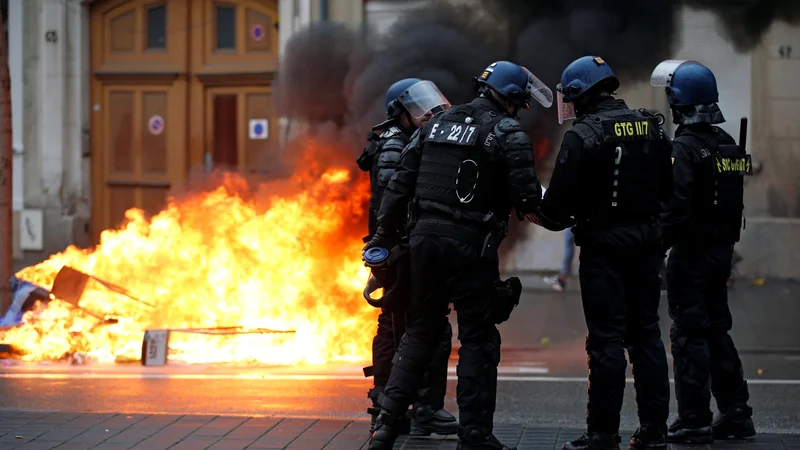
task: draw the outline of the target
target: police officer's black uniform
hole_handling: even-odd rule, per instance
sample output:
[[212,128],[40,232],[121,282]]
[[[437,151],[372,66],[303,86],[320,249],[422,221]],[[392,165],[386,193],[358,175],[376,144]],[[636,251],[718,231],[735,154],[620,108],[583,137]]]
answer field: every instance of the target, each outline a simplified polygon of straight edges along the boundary
[[[729,135],[715,125],[726,121],[718,105],[719,95],[715,76],[709,68],[696,61],[682,60],[664,60],[651,73],[651,85],[664,88],[674,123],[679,125],[673,144],[675,192],[661,220],[665,238],[665,247],[673,246],[667,266],[667,283],[669,312],[673,322],[670,332],[679,416],[670,426],[667,438],[671,442],[710,444],[715,439],[751,437],[755,432],[747,400],[749,396],[738,354],[728,333],[732,324],[727,302],[727,280],[730,275],[734,243],[738,241],[743,223],[743,175],[752,173],[750,157]],[[721,413],[712,421],[710,406],[711,391],[716,399]],[[746,133],[746,122],[741,131]]]
[[406,205],[411,201],[413,228],[409,240],[412,280],[412,319],[395,358],[390,380],[380,402],[384,410],[378,421],[391,427],[420,384],[420,375],[430,360],[440,336],[447,324],[448,305],[453,302],[457,315],[460,342],[457,395],[462,427],[462,441],[483,447],[490,440],[493,448],[503,448],[492,434],[501,339],[496,324],[505,321],[519,298],[521,287],[518,278],[502,283],[499,278],[497,247],[506,235],[511,206],[515,208],[519,217],[533,211],[541,200],[541,188],[534,169],[534,155],[530,139],[516,119],[508,116],[494,99],[481,97],[436,116],[417,132],[401,157],[400,168],[385,192],[378,220],[383,229],[395,229],[406,221]]
[[[452,328],[448,322],[425,377],[424,388],[414,407],[413,435],[426,435],[432,432],[446,433],[449,429],[454,434],[459,427],[454,417],[443,410],[446,391],[448,362],[452,349]],[[384,191],[395,171],[402,152],[409,140],[411,131],[405,130],[398,126],[391,126],[379,135],[371,133],[369,137],[370,142],[356,161],[362,171],[369,171],[371,192],[368,223],[369,235],[364,238],[364,242],[368,242],[377,230],[377,217]],[[373,407],[369,411],[372,416],[371,428],[374,428],[375,420],[379,412],[378,397],[382,393],[387,382],[392,368],[392,361],[401,337],[405,333],[407,300],[403,302],[393,302],[394,309],[383,307],[378,317],[377,333],[373,340],[372,354],[373,365],[364,369],[365,377],[373,376],[374,386],[368,393],[368,397],[373,401]],[[395,233],[404,234],[404,228],[402,223]],[[389,297],[391,293],[385,292],[383,297]]]
[[[747,424],[747,429],[733,426],[732,432],[750,436],[756,434],[749,419],[752,409],[747,406],[749,395],[740,359],[729,333],[733,324],[727,300],[727,280],[730,274],[734,243],[738,242],[743,222],[743,178],[746,173],[752,173],[749,158],[731,136],[718,127],[701,122],[695,124],[678,126],[673,144],[675,194],[662,218],[666,243],[672,246],[667,267],[668,300],[670,316],[674,320],[670,332],[675,374],[675,387],[679,405],[679,420],[671,426],[670,437],[678,440],[692,434],[700,434],[698,428],[705,427],[710,438],[712,418],[709,408],[712,389],[720,411],[731,414],[728,419]],[[713,433],[719,437],[727,437],[726,428],[715,425]]]
[[588,330],[586,348],[589,358],[589,382],[587,412],[587,435],[567,444],[565,448],[616,448],[625,383],[626,364],[625,347],[634,368],[636,395],[641,426],[630,442],[638,446],[645,432],[653,435],[643,440],[661,440],[668,416],[669,396],[668,366],[660,332],[658,310],[660,292],[658,275],[662,257],[662,238],[657,219],[672,192],[672,178],[669,142],[662,134],[657,118],[644,111],[630,110],[623,101],[612,97],[599,97],[582,107],[572,129],[565,134],[549,187],[545,193],[541,213],[559,222],[567,222],[569,217],[575,217],[575,244],[581,248],[579,274],[583,307]]

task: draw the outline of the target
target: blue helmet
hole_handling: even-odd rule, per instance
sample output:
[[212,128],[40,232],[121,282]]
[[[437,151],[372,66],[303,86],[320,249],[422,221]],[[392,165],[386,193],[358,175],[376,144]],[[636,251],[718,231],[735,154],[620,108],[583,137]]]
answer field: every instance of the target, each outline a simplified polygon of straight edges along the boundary
[[673,115],[673,123],[689,125],[702,122],[712,124],[717,124],[725,121],[724,117],[717,104],[719,97],[716,80],[712,71],[699,62],[692,60],[664,60],[656,67],[651,75],[651,85],[658,87],[664,87]]
[[601,57],[593,56],[584,56],[574,61],[567,66],[562,74],[560,83],[557,87],[557,91],[560,92],[564,102],[570,103],[580,96],[601,83],[606,83],[606,89],[611,92],[617,89],[620,84],[614,73],[609,66]]
[[398,99],[403,93],[413,85],[423,80],[417,78],[407,78],[398,81],[392,84],[387,91],[385,100],[386,106],[387,118],[392,119],[397,117],[405,110],[402,104]]
[[685,106],[714,103],[718,102],[719,97],[716,79],[712,71],[703,65],[695,63],[682,64],[676,68],[671,78],[670,85],[665,88],[668,100],[671,105],[678,106]]
[[[475,78],[476,86],[479,90],[488,87],[494,90],[501,96],[512,103],[524,109],[529,109],[531,96],[534,96],[534,89],[538,93],[540,88],[537,84],[541,84],[533,75],[530,71],[523,67],[507,61],[497,61],[488,66],[479,77]],[[536,99],[546,107],[551,106],[546,102]],[[552,92],[549,99],[552,103]],[[541,86],[546,89],[546,86]]]

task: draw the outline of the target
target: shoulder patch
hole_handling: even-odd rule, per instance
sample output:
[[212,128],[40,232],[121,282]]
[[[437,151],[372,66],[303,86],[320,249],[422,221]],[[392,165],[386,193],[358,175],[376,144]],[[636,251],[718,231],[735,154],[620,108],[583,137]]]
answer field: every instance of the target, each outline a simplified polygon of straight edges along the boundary
[[402,132],[398,127],[394,126],[392,126],[381,134],[380,137],[385,139],[389,138],[402,134]]
[[557,163],[560,164],[564,164],[568,161],[570,151],[569,147],[563,146],[560,150],[557,157]]

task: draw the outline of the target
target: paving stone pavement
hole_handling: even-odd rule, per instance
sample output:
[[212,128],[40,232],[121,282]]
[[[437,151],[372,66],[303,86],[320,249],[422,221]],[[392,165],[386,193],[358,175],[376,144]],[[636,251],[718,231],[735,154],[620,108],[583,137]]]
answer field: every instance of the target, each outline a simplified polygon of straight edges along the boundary
[[[285,419],[269,417],[174,415],[26,412],[2,410],[0,414],[0,450],[18,449],[23,450],[86,450],[91,449],[118,450],[198,450],[202,449],[225,450],[255,449],[340,450],[356,450],[364,448],[368,435],[368,421],[298,419]],[[495,434],[507,445],[517,445],[519,450],[560,449],[563,442],[581,435],[582,430],[575,429],[511,426],[495,428]],[[749,441],[719,441],[711,446],[671,446],[670,449],[800,449],[800,435],[766,434]],[[394,449],[455,450],[456,436],[445,437],[420,438],[401,437]],[[621,436],[629,436],[631,431],[625,431]]]

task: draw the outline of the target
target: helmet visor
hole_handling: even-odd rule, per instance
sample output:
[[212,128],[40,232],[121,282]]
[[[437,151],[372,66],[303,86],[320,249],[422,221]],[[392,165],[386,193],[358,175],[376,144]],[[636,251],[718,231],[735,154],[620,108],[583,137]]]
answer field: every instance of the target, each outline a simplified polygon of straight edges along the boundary
[[565,102],[561,90],[561,85],[560,82],[557,86],[557,98],[558,120],[559,124],[563,124],[565,121],[576,118],[576,114],[575,110],[574,103],[570,102]]
[[[526,97],[532,98],[547,109],[553,104],[553,94],[551,90],[525,67],[522,68],[527,72],[528,79],[525,91]],[[526,100],[525,109],[528,109],[530,106]]]
[[684,64],[702,64],[693,60],[665,60],[658,64],[651,74],[650,84],[655,87],[666,87],[670,86],[671,80],[673,75],[678,68]]
[[425,80],[414,84],[401,95],[398,100],[414,119],[419,119],[436,109],[442,109],[446,110],[450,108],[450,103],[433,82]]

